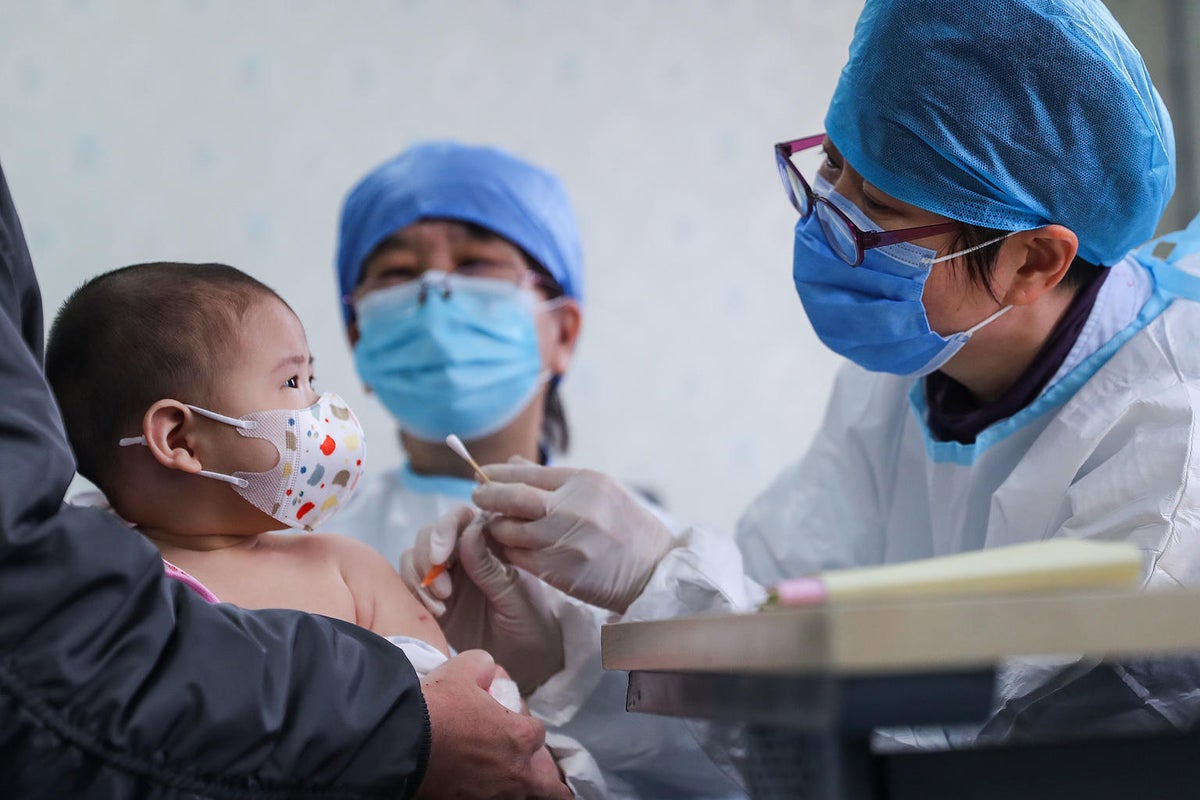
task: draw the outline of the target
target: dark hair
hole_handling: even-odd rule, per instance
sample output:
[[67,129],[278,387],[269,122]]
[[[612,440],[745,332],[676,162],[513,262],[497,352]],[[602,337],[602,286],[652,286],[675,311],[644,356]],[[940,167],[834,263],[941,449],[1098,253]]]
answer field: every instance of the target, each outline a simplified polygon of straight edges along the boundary
[[[999,302],[993,291],[992,282],[997,255],[1005,240],[1001,239],[963,256],[967,279],[973,284],[985,288],[994,299]],[[1104,268],[1085,260],[1077,255],[1072,262],[1060,285],[1065,288],[1076,289],[1089,285]],[[1010,233],[1006,230],[963,224],[953,246],[954,250],[967,249]]]
[[[543,416],[541,430],[541,445],[544,450],[557,454],[565,454],[568,450],[570,442],[570,433],[565,408],[559,390],[560,376],[553,376],[550,381],[544,399]],[[565,294],[564,289],[542,265],[522,248],[518,248],[530,267],[539,277],[539,286],[549,301],[561,297]]]
[[46,349],[46,375],[58,401],[80,473],[106,492],[106,475],[118,452],[118,439],[135,433],[147,408],[161,398],[172,398],[202,406],[211,403],[215,376],[239,343],[239,325],[244,314],[265,297],[281,298],[266,285],[235,268],[221,264],[189,264],[164,262],[133,265],[111,271],[86,281],[64,302],[51,328]]

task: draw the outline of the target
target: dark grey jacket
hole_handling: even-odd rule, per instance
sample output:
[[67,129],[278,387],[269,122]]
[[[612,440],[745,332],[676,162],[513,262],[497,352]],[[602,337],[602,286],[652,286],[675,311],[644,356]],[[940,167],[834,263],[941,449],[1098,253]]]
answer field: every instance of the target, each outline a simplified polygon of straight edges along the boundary
[[[427,764],[430,724],[416,676],[402,653],[384,640],[348,624],[295,612],[245,612],[226,605],[210,606],[180,583],[165,578],[156,548],[104,513],[61,504],[75,468],[57,409],[40,370],[43,329],[39,290],[7,184],[0,170],[0,798],[346,798],[403,797],[414,792]],[[114,365],[113,380],[121,380],[120,365]]]

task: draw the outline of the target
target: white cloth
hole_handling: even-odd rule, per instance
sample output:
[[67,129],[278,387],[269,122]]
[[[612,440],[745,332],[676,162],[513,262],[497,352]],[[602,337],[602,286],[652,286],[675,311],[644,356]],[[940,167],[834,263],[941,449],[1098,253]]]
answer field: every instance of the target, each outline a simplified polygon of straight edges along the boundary
[[[547,731],[546,746],[558,765],[568,786],[580,800],[606,800],[609,796],[601,773],[593,758],[577,741],[561,733]],[[402,649],[419,677],[424,677],[449,659],[426,641],[406,636],[388,636],[388,641]],[[489,688],[489,694],[513,713],[522,713],[521,700],[516,684],[511,679],[496,677]]]
[[[602,670],[600,648],[600,625],[615,619],[609,612],[575,600],[550,588],[563,628],[566,666],[526,699],[531,713],[546,723],[548,732],[576,739],[599,765],[612,800],[670,800],[688,798],[723,800],[747,797],[733,764],[721,730],[687,720],[625,712],[627,673]],[[473,481],[451,478],[430,478],[403,468],[367,478],[355,496],[333,521],[335,531],[372,545],[396,565],[402,552],[413,545],[418,530],[459,505],[469,505]],[[690,550],[675,550],[666,559],[696,562]],[[707,592],[713,582],[706,576],[692,582],[698,591]],[[658,508],[649,508],[675,532],[676,526]],[[731,539],[717,543],[737,553]],[[626,613],[647,606],[640,599]]]
[[[395,635],[386,637],[392,644],[402,649],[419,677],[424,677],[449,659],[431,644],[414,637]],[[489,694],[507,709],[516,713],[522,713],[521,700],[515,682],[508,678],[496,677],[489,688]]]
[[[824,424],[806,457],[783,473],[751,506],[739,523],[738,538],[749,575],[764,583],[823,569],[871,565],[1060,537],[1134,542],[1146,553],[1146,587],[1200,586],[1200,400],[1200,303],[1165,297],[1152,290],[1156,278],[1131,257],[1114,266],[1064,367],[1032,406],[982,432],[975,446],[933,441],[924,422],[923,383],[848,366],[839,374]],[[899,742],[960,744],[1071,731],[1118,732],[1152,728],[1185,728],[1200,719],[1194,663],[1136,663],[1108,666],[1066,658],[1056,663],[1011,663],[1002,671],[994,715],[978,731],[896,733]],[[1182,265],[1194,271],[1199,260],[1192,255]]]

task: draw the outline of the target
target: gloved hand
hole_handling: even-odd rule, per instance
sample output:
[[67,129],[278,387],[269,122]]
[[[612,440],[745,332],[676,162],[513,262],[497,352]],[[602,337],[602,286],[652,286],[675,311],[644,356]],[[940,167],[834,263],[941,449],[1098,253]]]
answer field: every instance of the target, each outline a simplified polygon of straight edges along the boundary
[[[488,546],[483,527],[488,517],[461,506],[419,532],[415,545],[402,555],[399,574],[437,618],[448,640],[457,650],[484,649],[491,653],[517,683],[523,695],[527,695],[564,666],[563,633],[548,600],[548,589],[532,576],[502,562]],[[433,564],[448,564],[449,568],[428,587],[419,586]]]
[[487,524],[488,535],[503,547],[502,554],[507,561],[535,575],[569,595],[607,610],[623,613],[644,588],[659,561],[673,546],[672,534],[663,523],[614,478],[594,471],[539,466],[525,461],[484,467],[490,481],[475,488],[472,498],[479,508],[497,515]]

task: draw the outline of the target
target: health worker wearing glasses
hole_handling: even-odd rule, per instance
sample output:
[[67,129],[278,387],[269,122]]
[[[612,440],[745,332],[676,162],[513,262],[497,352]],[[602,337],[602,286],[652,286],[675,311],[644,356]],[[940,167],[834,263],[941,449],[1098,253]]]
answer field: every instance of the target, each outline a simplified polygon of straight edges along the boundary
[[[510,561],[569,593],[636,620],[724,608],[751,609],[764,584],[825,569],[873,565],[1062,537],[1135,542],[1144,552],[1144,587],[1200,586],[1200,222],[1148,245],[1176,183],[1172,124],[1138,52],[1099,0],[997,0],[964,6],[948,0],[867,0],[820,134],[777,145],[776,154],[789,198],[801,216],[795,230],[793,277],[804,310],[824,344],[845,356],[824,422],[807,454],[758,497],[739,522],[735,547],[695,529],[674,536],[596,473],[513,465],[487,468],[493,482],[474,491],[476,505],[500,516],[486,527]],[[992,717],[980,728],[953,733],[951,742],[1001,740],[1055,730],[1167,730],[1187,728],[1197,716],[1199,675],[1191,662],[1106,665],[1066,658],[1061,664],[1012,664],[1004,672]]]

